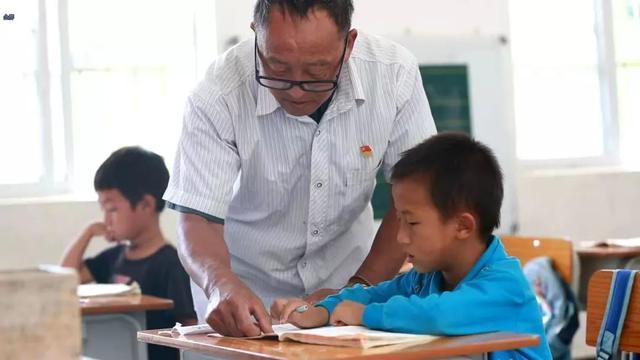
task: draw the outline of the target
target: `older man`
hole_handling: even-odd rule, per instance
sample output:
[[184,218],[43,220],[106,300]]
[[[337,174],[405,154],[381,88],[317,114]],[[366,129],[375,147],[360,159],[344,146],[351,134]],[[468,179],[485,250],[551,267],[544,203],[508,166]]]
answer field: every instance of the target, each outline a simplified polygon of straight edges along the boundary
[[374,283],[393,277],[405,257],[396,242],[397,226],[393,208],[384,218],[375,237],[370,201],[378,169],[382,167],[387,178],[401,153],[436,132],[415,59],[404,48],[380,38],[362,34],[351,28],[352,2],[347,0],[257,0],[252,26],[256,39],[241,43],[219,57],[189,98],[173,174],[165,197],[170,207],[179,211],[178,243],[182,262],[194,281],[203,289],[209,300],[206,319],[214,329],[226,335],[249,336],[271,331],[271,320],[265,308],[276,297],[305,296],[312,300],[322,298],[349,283]]

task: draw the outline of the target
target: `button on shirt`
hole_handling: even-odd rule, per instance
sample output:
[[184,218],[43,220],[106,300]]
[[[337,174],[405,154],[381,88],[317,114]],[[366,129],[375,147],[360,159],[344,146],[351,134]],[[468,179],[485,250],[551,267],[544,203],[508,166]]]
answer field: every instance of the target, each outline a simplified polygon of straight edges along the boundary
[[243,42],[223,54],[209,69],[205,78],[189,96],[172,176],[164,198],[173,205],[224,219],[224,236],[231,256],[232,270],[269,305],[275,297],[299,296],[324,287],[336,288],[343,286],[364,260],[373,242],[374,230],[370,201],[377,171],[381,166],[388,180],[392,168],[403,152],[436,132],[415,59],[406,49],[381,38],[360,33],[351,56],[344,67],[330,105],[319,123],[306,116],[293,116],[286,113],[267,88],[260,86],[254,79],[253,40]]

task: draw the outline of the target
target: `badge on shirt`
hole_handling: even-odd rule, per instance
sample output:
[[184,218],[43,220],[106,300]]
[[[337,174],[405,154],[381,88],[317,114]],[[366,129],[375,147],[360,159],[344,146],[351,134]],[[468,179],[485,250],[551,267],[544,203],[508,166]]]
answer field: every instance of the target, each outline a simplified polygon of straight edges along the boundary
[[362,156],[366,158],[368,158],[372,156],[373,152],[372,148],[368,145],[365,144],[360,147],[360,151]]

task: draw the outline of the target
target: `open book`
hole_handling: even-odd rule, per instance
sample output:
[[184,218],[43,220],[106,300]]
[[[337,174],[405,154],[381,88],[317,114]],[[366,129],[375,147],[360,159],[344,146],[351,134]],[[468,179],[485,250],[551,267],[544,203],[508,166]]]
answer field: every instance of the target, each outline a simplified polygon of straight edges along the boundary
[[[373,330],[360,326],[330,326],[308,329],[300,329],[290,324],[273,325],[274,334],[264,334],[260,336],[247,338],[245,339],[277,339],[281,341],[289,340],[312,344],[361,348],[368,348],[387,345],[415,343],[426,343],[437,339],[437,336],[402,333],[398,333]],[[207,336],[222,336],[216,333],[211,333]]]
[[640,247],[640,237],[638,238],[626,238],[614,239],[614,238],[602,240],[594,241],[581,241],[580,244],[583,247],[604,247],[608,246],[617,247]]
[[77,295],[81,298],[108,296],[135,295],[141,294],[140,286],[135,282],[131,285],[121,284],[116,283],[110,284],[98,284],[94,283],[88,284],[82,284],[78,286],[77,291]]

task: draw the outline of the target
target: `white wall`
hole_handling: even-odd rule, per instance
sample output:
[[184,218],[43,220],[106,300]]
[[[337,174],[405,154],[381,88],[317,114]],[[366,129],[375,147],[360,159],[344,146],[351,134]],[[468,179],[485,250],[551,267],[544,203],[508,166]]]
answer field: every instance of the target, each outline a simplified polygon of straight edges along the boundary
[[[59,262],[66,247],[77,238],[88,224],[102,219],[102,214],[97,203],[93,201],[29,201],[11,204],[6,202],[0,203],[0,242],[2,251],[0,255],[0,270],[32,267],[39,264]],[[174,243],[176,229],[176,216],[174,212],[166,209],[161,216],[161,227],[167,239]],[[87,249],[87,254],[94,254],[110,245],[103,238],[95,238]]]
[[640,237],[640,172],[626,172],[618,170],[568,170],[559,172],[539,172],[520,177],[519,192],[520,233],[539,236],[556,236],[567,237],[575,241],[590,240],[600,240],[608,238]]

